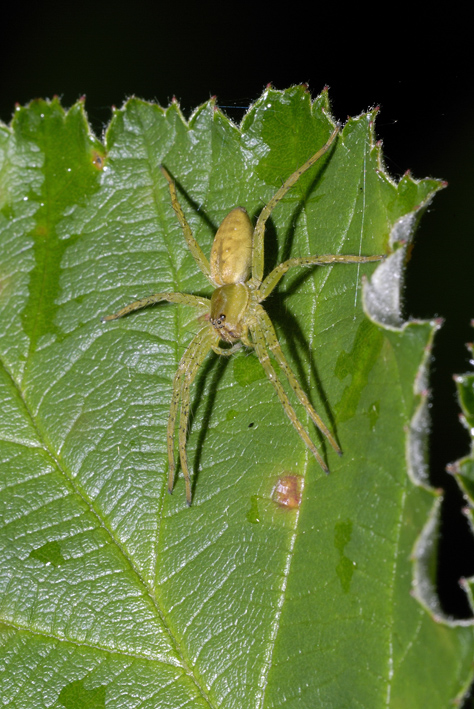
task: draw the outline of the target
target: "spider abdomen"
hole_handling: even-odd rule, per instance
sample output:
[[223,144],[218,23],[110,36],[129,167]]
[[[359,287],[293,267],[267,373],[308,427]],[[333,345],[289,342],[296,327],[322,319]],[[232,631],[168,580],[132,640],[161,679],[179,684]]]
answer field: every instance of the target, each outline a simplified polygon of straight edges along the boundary
[[230,284],[244,283],[250,275],[252,248],[252,241],[253,227],[245,209],[241,207],[235,207],[223,220],[215,236],[210,257],[210,269],[211,277],[216,285],[223,286]]

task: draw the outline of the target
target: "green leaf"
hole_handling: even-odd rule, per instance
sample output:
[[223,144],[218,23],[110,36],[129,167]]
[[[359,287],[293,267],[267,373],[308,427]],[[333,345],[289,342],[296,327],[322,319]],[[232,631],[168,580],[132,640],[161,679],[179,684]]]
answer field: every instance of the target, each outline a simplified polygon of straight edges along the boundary
[[[455,477],[468,503],[468,505],[464,511],[469,521],[472,529],[474,518],[474,449],[471,442],[471,450],[470,455],[466,456],[450,466],[449,470]],[[455,377],[458,393],[459,402],[462,410],[461,420],[469,433],[472,442],[474,438],[474,373],[470,372]],[[474,606],[474,578],[461,580],[461,582],[468,595],[471,605]],[[471,342],[467,347],[474,357],[474,347]],[[474,360],[471,357],[471,364]],[[474,321],[470,324],[474,325]]]
[[104,146],[91,136],[81,102],[65,113],[57,101],[38,101],[17,110],[11,128],[0,128],[0,340],[1,454],[0,695],[8,707],[236,707],[444,707],[463,694],[472,676],[473,627],[444,618],[433,590],[436,516],[440,497],[428,487],[426,465],[426,366],[437,322],[403,322],[400,313],[400,285],[413,231],[422,212],[442,183],[404,176],[397,185],[386,176],[373,134],[374,111],[348,121],[334,148],[304,175],[273,213],[266,230],[266,271],[288,258],[320,253],[391,254],[383,264],[342,265],[290,271],[265,303],[291,365],[318,412],[335,433],[345,455],[337,457],[294,403],[332,472],[326,477],[297,435],[251,350],[230,359],[209,355],[194,388],[188,455],[193,474],[193,506],[186,507],[182,476],[168,496],[166,427],[174,373],[188,343],[201,323],[192,308],[162,304],[110,324],[99,319],[141,296],[169,290],[210,296],[210,288],[187,249],[159,166],[163,163],[176,179],[180,201],[199,244],[208,255],[216,228],[229,210],[242,204],[254,219],[282,182],[326,141],[332,126],[325,92],[312,103],[303,87],[280,92],[267,90],[249,111],[239,130],[208,101],[185,123],[175,102],[167,110],[133,99],[113,115]]

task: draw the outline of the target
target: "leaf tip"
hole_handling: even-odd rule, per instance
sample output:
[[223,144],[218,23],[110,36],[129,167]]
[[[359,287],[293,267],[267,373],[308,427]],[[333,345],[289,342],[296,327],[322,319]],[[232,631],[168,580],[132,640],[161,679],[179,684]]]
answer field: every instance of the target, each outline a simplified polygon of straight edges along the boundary
[[456,462],[452,463],[449,463],[446,467],[445,469],[447,473],[451,475],[455,475],[459,472],[459,468],[458,464]]

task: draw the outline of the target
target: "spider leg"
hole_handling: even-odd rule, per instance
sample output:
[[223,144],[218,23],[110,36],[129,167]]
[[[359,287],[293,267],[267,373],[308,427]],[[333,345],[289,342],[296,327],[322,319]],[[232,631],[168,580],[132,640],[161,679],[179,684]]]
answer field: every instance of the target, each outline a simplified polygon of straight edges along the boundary
[[317,265],[329,265],[339,263],[347,264],[375,262],[384,260],[384,255],[365,256],[345,255],[319,255],[306,257],[293,258],[283,262],[270,272],[263,282],[259,290],[259,302],[263,301],[271,293],[282,277],[290,268],[297,266],[309,267]]
[[252,276],[259,284],[263,279],[264,256],[264,239],[265,225],[272,212],[275,207],[298,180],[304,172],[311,168],[330,147],[339,131],[339,125],[336,125],[326,144],[290,176],[287,179],[262,210],[258,218],[253,237],[252,254]]
[[293,391],[300,402],[308,412],[315,425],[328,440],[332,447],[339,456],[342,452],[336,441],[311,404],[307,396],[301,387],[285,357],[281,348],[270,318],[263,308],[260,305],[259,312],[259,316],[263,323],[263,331],[267,346],[284,372]]
[[229,348],[222,348],[216,345],[211,345],[213,350],[216,354],[225,356],[229,356],[233,354],[242,348],[243,344],[242,342],[237,342]]
[[174,181],[166,169],[162,166],[160,166],[161,171],[168,182],[172,206],[177,216],[179,222],[183,230],[184,237],[188,247],[200,269],[213,286],[217,285],[213,281],[210,274],[210,265],[208,260],[192,233],[191,229],[187,221],[178,199]]
[[262,326],[258,320],[250,327],[252,338],[252,342],[260,362],[267,376],[273,385],[287,415],[296,430],[323,470],[329,474],[329,469],[319,453],[309,435],[297,417],[296,413],[291,405],[287,395],[271,363],[268,352]]
[[185,305],[198,308],[209,311],[210,307],[210,300],[204,297],[200,297],[192,295],[180,293],[158,293],[160,294],[151,295],[133,302],[116,313],[102,318],[103,322],[117,319],[122,317],[133,311],[143,308],[161,301],[167,301],[173,303]]
[[173,383],[173,392],[168,420],[167,437],[167,447],[169,467],[168,490],[172,494],[175,472],[174,449],[174,442],[175,428],[179,402],[181,400],[178,438],[181,467],[185,480],[187,505],[191,506],[191,486],[186,451],[186,444],[190,402],[190,391],[197,372],[217,337],[208,323],[204,328],[199,331],[190,344],[180,361]]

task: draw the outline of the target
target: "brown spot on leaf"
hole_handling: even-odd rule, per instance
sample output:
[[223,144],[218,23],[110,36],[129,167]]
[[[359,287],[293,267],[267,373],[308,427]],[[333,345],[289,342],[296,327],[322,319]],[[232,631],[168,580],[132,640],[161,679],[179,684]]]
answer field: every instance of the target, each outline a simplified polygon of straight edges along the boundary
[[302,476],[290,473],[285,473],[278,480],[273,493],[273,500],[281,507],[289,509],[295,509],[300,507],[303,487],[303,480]]
[[105,164],[105,156],[94,149],[93,151],[92,149],[92,163],[98,170],[102,170]]
[[44,239],[49,235],[50,231],[47,226],[47,225],[42,223],[38,223],[35,228],[33,234],[40,239]]

